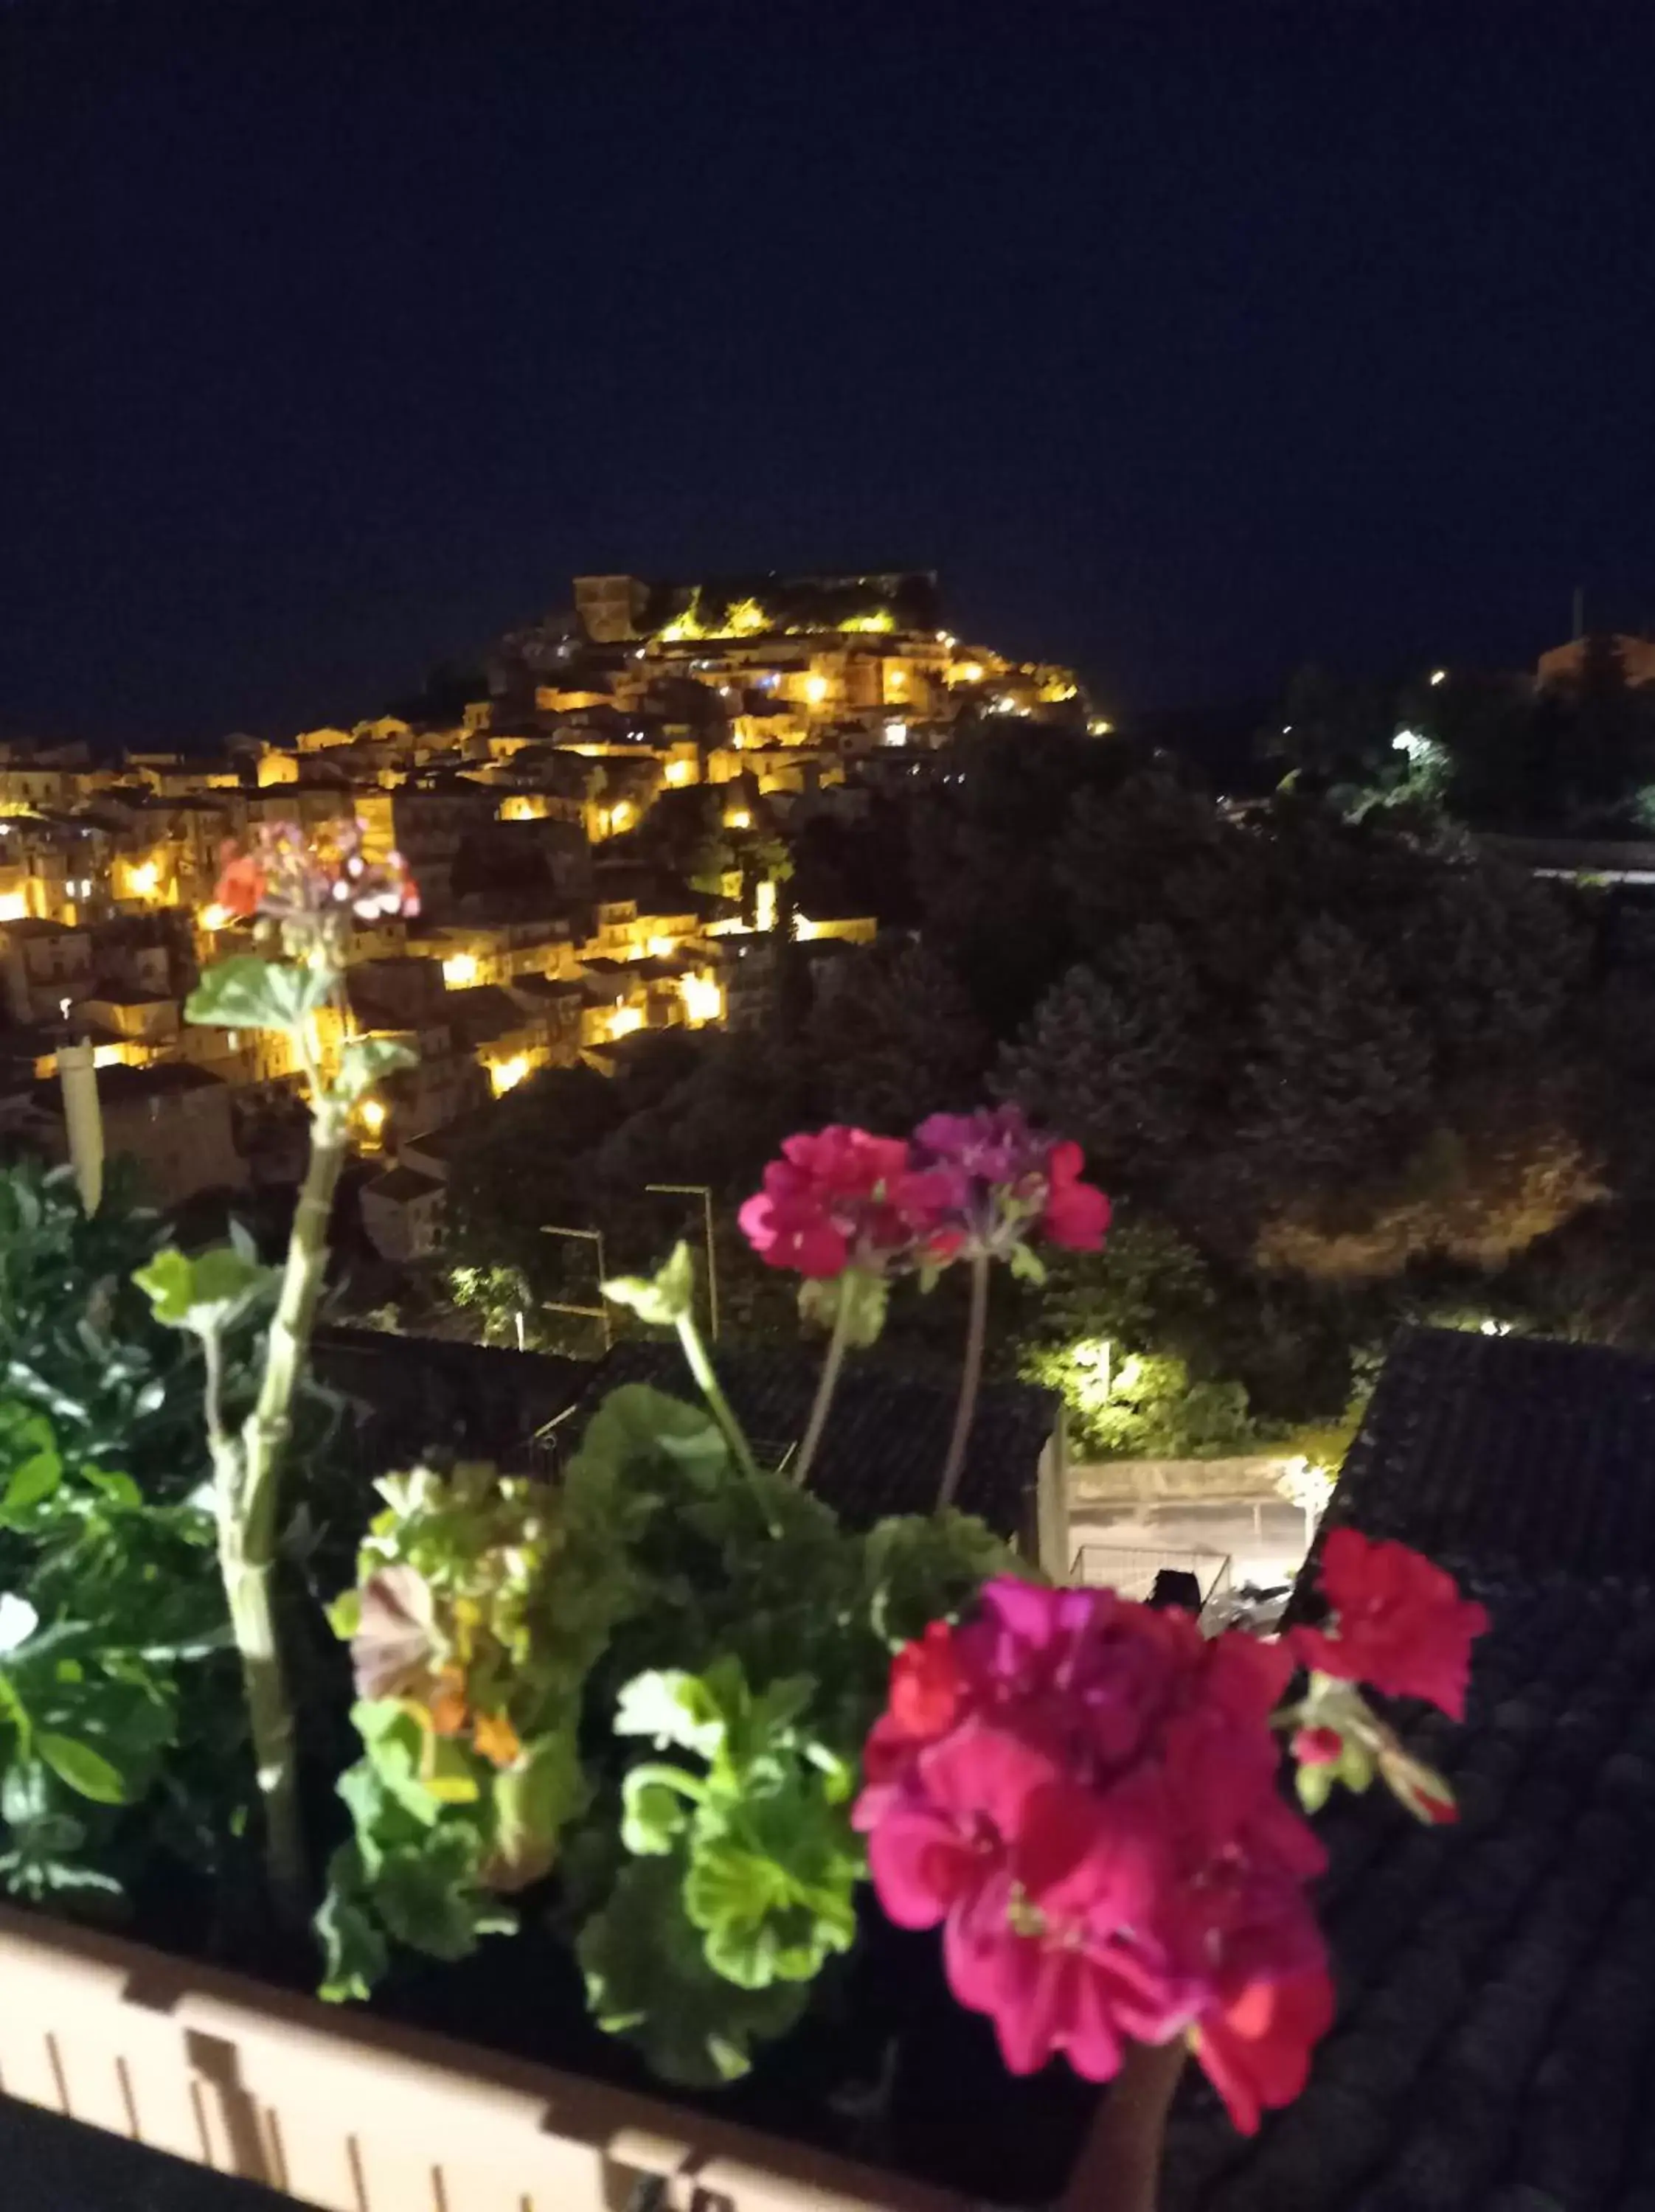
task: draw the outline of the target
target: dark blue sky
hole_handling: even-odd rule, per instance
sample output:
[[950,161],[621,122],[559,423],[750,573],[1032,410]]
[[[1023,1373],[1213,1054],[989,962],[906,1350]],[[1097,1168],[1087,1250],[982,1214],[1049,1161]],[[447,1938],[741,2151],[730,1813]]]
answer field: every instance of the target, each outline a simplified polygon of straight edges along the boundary
[[1577,578],[1620,615],[1655,607],[1655,9],[1544,0],[1105,4],[695,4],[301,0],[0,0],[0,726],[155,742],[357,714],[566,593],[575,569],[936,565],[962,631],[1083,663],[1107,697],[1146,706],[1254,690],[1311,653],[1354,667],[1440,658],[1524,660],[1563,635]]

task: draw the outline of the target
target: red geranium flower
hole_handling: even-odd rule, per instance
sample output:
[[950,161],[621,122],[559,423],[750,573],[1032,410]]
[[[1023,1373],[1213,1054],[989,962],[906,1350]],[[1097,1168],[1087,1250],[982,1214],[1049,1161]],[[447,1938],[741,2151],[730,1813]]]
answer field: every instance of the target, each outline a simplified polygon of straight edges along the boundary
[[1103,1245],[1111,1217],[1110,1201],[1103,1191],[1080,1180],[1084,1156],[1079,1145],[1067,1139],[1053,1144],[1047,1162],[1049,1192],[1041,1225],[1043,1232],[1052,1243],[1074,1250],[1097,1251]]
[[820,1279],[836,1277],[852,1263],[878,1265],[911,1245],[923,1193],[909,1188],[910,1149],[905,1140],[879,1138],[858,1128],[833,1124],[818,1132],[797,1133],[784,1140],[782,1157],[764,1170],[764,1189],[743,1204],[738,1217],[744,1233],[765,1264]]
[[1314,2045],[1331,2024],[1334,2005],[1332,1985],[1324,1967],[1286,1980],[1252,1982],[1223,2011],[1206,2015],[1190,2036],[1197,2058],[1223,2098],[1233,2122],[1244,2134],[1256,2131],[1263,2107],[1276,2107],[1292,2101],[1304,2087]]
[[1329,1675],[1367,1684],[1386,1694],[1424,1698],[1457,1720],[1463,1717],[1471,1643],[1489,1624],[1482,1605],[1462,1598],[1451,1577],[1412,1549],[1392,1540],[1371,1540],[1352,1528],[1339,1528],[1328,1536],[1322,1562],[1321,1586],[1335,1610],[1327,1629],[1300,1627],[1291,1632],[1292,1648],[1303,1663]]
[[222,871],[214,895],[216,902],[232,913],[245,919],[255,916],[265,895],[267,878],[264,869],[253,855],[237,852],[233,843],[227,842],[222,852]]

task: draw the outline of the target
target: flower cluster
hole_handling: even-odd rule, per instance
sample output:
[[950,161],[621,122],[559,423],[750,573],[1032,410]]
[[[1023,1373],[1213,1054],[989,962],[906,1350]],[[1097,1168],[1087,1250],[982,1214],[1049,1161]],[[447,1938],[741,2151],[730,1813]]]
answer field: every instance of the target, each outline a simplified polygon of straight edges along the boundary
[[745,1235],[766,1264],[816,1279],[833,1279],[852,1266],[879,1273],[932,1250],[936,1199],[914,1171],[907,1141],[880,1138],[849,1126],[831,1125],[817,1133],[792,1135],[783,1142],[782,1158],[766,1166],[763,1189],[742,1205],[739,1218]]
[[332,1613],[337,1632],[350,1638],[357,1696],[367,1702],[392,1700],[417,1718],[427,1738],[426,1769],[435,1770],[436,1739],[465,1743],[496,1769],[512,1765],[523,1747],[511,1706],[529,1718],[530,1602],[557,1540],[544,1501],[530,1484],[494,1480],[491,1470],[462,1470],[448,1480],[423,1468],[377,1484],[386,1504],[362,1546],[360,1585],[337,1602]]
[[1081,1150],[1032,1129],[1019,1108],[1005,1107],[966,1115],[931,1115],[909,1139],[881,1138],[842,1124],[790,1137],[764,1173],[764,1188],[739,1210],[742,1231],[766,1265],[827,1280],[853,1267],[878,1273],[944,1266],[956,1258],[1014,1257],[1035,1232],[1072,1249],[1098,1249],[1110,1218],[1108,1198],[1080,1180]]
[[1294,1652],[1305,1666],[1339,1680],[1365,1682],[1386,1695],[1423,1698],[1457,1721],[1463,1718],[1471,1641],[1488,1627],[1488,1613],[1481,1604],[1461,1599],[1451,1577],[1415,1552],[1396,1541],[1372,1541],[1349,1528],[1329,1534],[1322,1555],[1319,1584],[1333,1611],[1324,1628],[1297,1627],[1289,1632]]
[[1488,1626],[1486,1608],[1461,1596],[1451,1576],[1400,1542],[1369,1540],[1353,1528],[1340,1528],[1326,1538],[1319,1582],[1332,1610],[1324,1626],[1290,1627],[1284,1640],[1298,1662],[1309,1670],[1307,1689],[1277,1723],[1291,1728],[1299,1799],[1308,1810],[1320,1807],[1337,1783],[1360,1791],[1378,1775],[1416,1818],[1435,1826],[1458,1817],[1451,1792],[1443,1778],[1409,1753],[1390,1726],[1372,1711],[1356,1686],[1364,1683],[1387,1695],[1425,1698],[1456,1720],[1463,1717],[1471,1643]]
[[419,914],[418,890],[401,855],[392,851],[382,860],[369,860],[365,853],[366,825],[358,820],[337,826],[326,844],[319,844],[295,823],[259,824],[252,849],[242,851],[228,841],[222,848],[215,903],[241,920],[264,916],[291,927],[324,927],[350,915],[363,921]]
[[1110,1221],[1110,1202],[1102,1192],[1080,1179],[1084,1159],[1080,1146],[1034,1130],[1019,1107],[1007,1105],[964,1115],[936,1114],[922,1122],[915,1132],[914,1148],[918,1168],[940,1198],[943,1229],[961,1256],[1012,1257],[1033,1230],[1053,1244],[1077,1250],[1098,1250]]
[[1089,2079],[1112,2076],[1128,2039],[1159,2044],[1187,2033],[1241,2127],[1256,2127],[1260,2107],[1295,2095],[1332,2006],[1323,1946],[1304,1886],[1324,1864],[1320,1843],[1276,1791],[1278,1752],[1269,1723],[1293,1665],[1289,1651],[1233,1632],[1208,1641],[1186,1613],[1154,1611],[1100,1589],[1050,1590],[1002,1577],[986,1585],[980,1615],[963,1629],[935,1625],[894,1662],[890,1703],[868,1741],[855,1824],[869,1835],[870,1869],[883,1907],[902,1926],[943,1925],[946,1970],[958,2000],[993,2018],[1007,2067],[1028,2073],[1061,2051]]
[[[1323,1947],[1305,1887],[1325,1863],[1320,1842],[1278,1793],[1279,1731],[1290,1730],[1305,1804],[1322,1802],[1336,1778],[1361,1789],[1378,1772],[1422,1820],[1453,1817],[1448,1786],[1411,1759],[1353,1686],[1355,1674],[1462,1711],[1470,1643],[1487,1615],[1418,1555],[1351,1534],[1329,1540],[1327,1578],[1335,1624],[1269,1644],[1234,1630],[1207,1639],[1189,1614],[1135,1604],[1104,1589],[1048,1590],[1001,1577],[984,1587],[979,1614],[962,1628],[936,1622],[893,1662],[887,1706],[867,1740],[855,1825],[869,1836],[870,1872],[884,1908],[901,1926],[943,1926],[945,1967],[958,1999],[993,2018],[1007,2065],[1027,2073],[1061,2051],[1089,2079],[1112,2076],[1128,2039],[1159,2045],[1185,2036],[1242,2130],[1297,2094],[1334,2008]],[[1284,1707],[1283,1692],[1301,1661],[1313,1668],[1305,1698]]]

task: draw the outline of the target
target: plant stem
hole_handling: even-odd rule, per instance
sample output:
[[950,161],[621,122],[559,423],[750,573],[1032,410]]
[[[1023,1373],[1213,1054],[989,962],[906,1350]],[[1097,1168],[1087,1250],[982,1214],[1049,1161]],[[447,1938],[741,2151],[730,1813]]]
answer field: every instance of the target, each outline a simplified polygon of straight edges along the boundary
[[743,1475],[756,1484],[758,1480],[758,1470],[749,1443],[723,1392],[692,1316],[687,1314],[678,1316],[675,1325],[688,1365]]
[[839,1276],[832,1327],[806,1431],[793,1470],[793,1480],[800,1489],[805,1488],[824,1431],[843,1364],[846,1346],[852,1308],[850,1271],[847,1268]]
[[985,1343],[990,1262],[986,1255],[977,1254],[971,1259],[970,1306],[965,1352],[952,1431],[938,1494],[938,1510],[952,1507],[960,1479],[979,1393]]
[[[274,1905],[284,1923],[301,1927],[307,1916],[306,1857],[299,1808],[293,1711],[280,1649],[272,1587],[278,1525],[279,1472],[327,1265],[326,1230],[348,1142],[345,1111],[324,1092],[310,1040],[304,1038],[301,1054],[313,1087],[313,1137],[268,1337],[257,1399],[240,1431],[238,1451],[220,1450],[219,1557],[246,1685],[256,1765],[265,1816],[266,1860]],[[214,1417],[216,1389],[210,1389],[210,1420]]]
[[1188,2053],[1181,2036],[1161,2046],[1127,2041],[1121,2066],[1099,2104],[1097,2118],[1072,2173],[1058,2212],[1096,2212],[1102,2206],[1112,2212],[1155,2212],[1166,2118]]

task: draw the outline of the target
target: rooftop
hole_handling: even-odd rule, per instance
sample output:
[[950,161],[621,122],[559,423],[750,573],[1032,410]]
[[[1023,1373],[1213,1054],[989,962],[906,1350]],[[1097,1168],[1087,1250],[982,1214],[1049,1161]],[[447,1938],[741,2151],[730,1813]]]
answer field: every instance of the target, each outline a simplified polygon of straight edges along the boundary
[[1381,1790],[1339,1798],[1317,1822],[1332,1856],[1320,1893],[1338,1987],[1338,2015],[1301,2097],[1249,2139],[1238,2136],[1192,2068],[1171,2122],[1161,2212],[1648,2212],[1655,2204],[1655,2102],[1648,2094],[1655,2018],[1655,1364],[1593,1347],[1421,1330],[1393,1352],[1346,1468],[1329,1518],[1410,1542],[1446,1564],[1491,1608],[1492,1627],[1478,1643],[1464,1726],[1409,1706],[1402,1733],[1457,1788],[1460,1820],[1449,1829],[1421,1829]]
[[[842,1376],[810,1486],[853,1525],[866,1526],[889,1514],[932,1512],[952,1422],[955,1393],[863,1359],[849,1366]],[[1025,1385],[999,1385],[983,1390],[957,1501],[962,1510],[979,1515],[1003,1537],[1024,1534],[1031,1523],[1038,1460],[1057,1422],[1057,1401],[1050,1394]],[[760,1453],[780,1457],[802,1437],[819,1374],[817,1358],[788,1350],[721,1351],[715,1356],[719,1376],[738,1418]],[[584,1395],[588,1403],[624,1382],[642,1382],[678,1395],[695,1395],[677,1344],[633,1339],[618,1345],[593,1371]]]

